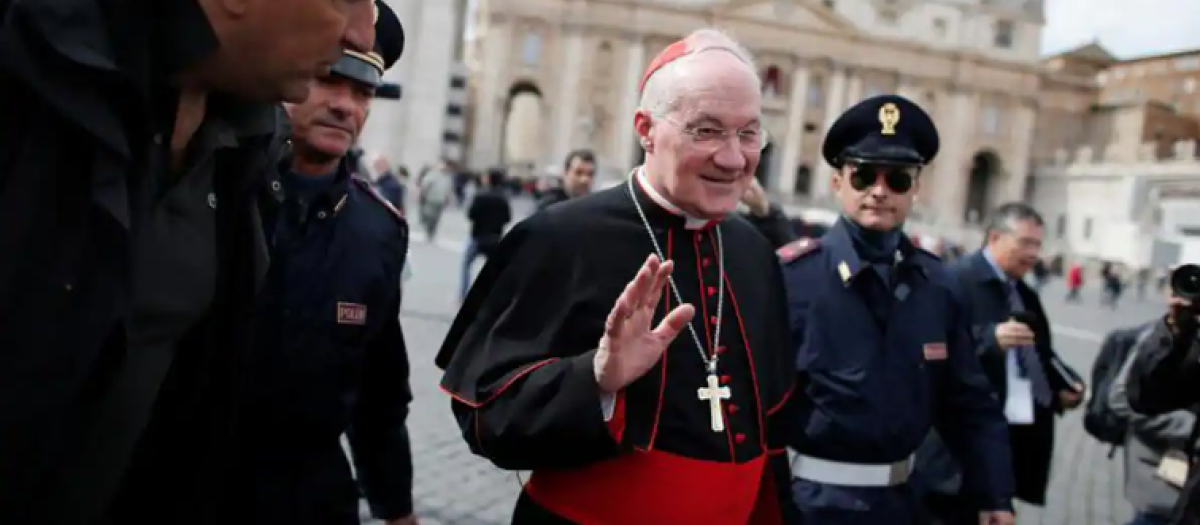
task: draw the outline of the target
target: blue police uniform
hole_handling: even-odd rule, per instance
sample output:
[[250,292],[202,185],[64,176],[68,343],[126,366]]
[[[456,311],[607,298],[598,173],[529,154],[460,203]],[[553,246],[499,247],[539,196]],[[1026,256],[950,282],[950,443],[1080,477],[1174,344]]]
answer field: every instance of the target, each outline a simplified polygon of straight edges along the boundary
[[[408,358],[399,318],[401,277],[408,249],[408,226],[403,217],[364,180],[356,177],[350,160],[345,157],[327,178],[290,174],[290,159],[285,159],[259,196],[260,213],[272,262],[257,306],[256,351],[247,381],[243,424],[248,438],[243,449],[245,514],[233,521],[259,524],[358,525],[360,485],[375,516],[390,520],[412,514],[412,463],[406,421],[411,398]],[[397,53],[347,53],[331,73],[376,86],[382,72],[399,54]],[[395,17],[384,7],[379,20],[397,24],[391,28],[377,27],[383,41],[387,31],[399,30]],[[356,481],[340,442],[343,432],[348,438],[357,475]]]
[[[820,240],[802,240],[780,249],[794,344],[799,346],[797,362],[798,384],[805,395],[793,396],[788,440],[793,471],[793,499],[805,525],[900,525],[924,523],[923,508],[908,481],[915,451],[935,427],[967,467],[965,485],[983,510],[1008,510],[1013,489],[1004,417],[972,349],[967,322],[949,276],[936,256],[916,247],[897,230],[895,245],[883,256],[867,256],[856,240],[863,229],[843,216]],[[871,98],[848,110],[831,129],[823,148],[826,159],[836,168],[847,162],[918,166],[928,163],[937,152],[937,131],[926,113],[909,101],[896,95]]]

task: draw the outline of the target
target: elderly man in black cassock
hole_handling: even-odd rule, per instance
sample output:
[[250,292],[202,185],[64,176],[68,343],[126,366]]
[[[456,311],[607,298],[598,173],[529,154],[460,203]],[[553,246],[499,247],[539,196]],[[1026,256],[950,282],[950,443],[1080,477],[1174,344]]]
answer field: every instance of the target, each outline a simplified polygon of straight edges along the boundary
[[768,525],[781,523],[780,487],[786,487],[786,461],[775,416],[792,390],[793,362],[780,269],[770,245],[750,224],[732,213],[749,185],[767,139],[761,127],[760,81],[745,49],[718,32],[703,29],[668,47],[651,63],[640,85],[641,105],[632,118],[647,159],[622,185],[552,207],[520,224],[508,235],[469,293],[441,349],[437,363],[446,371],[441,387],[451,395],[453,411],[473,452],[505,469],[534,471],[516,505],[512,523],[522,525]]

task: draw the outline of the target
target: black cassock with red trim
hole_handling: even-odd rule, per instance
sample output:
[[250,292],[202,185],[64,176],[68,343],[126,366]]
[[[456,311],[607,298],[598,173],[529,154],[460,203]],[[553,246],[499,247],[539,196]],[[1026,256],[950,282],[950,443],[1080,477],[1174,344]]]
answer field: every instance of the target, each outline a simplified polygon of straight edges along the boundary
[[[484,268],[458,314],[438,356],[438,365],[446,371],[441,387],[453,397],[452,408],[472,451],[504,469],[534,471],[516,508],[515,525],[779,525],[781,498],[789,499],[782,408],[792,390],[795,356],[789,337],[783,284],[777,258],[766,240],[749,223],[732,215],[724,221],[694,224],[649,189],[640,173],[634,181],[550,208],[517,225]],[[707,372],[694,339],[686,330],[669,346],[659,364],[617,396],[613,416],[606,421],[592,362],[609,311],[654,247],[632,199],[635,194],[667,258],[675,262],[674,276],[684,300],[697,307],[693,325],[707,352],[719,352],[719,381],[732,395],[722,403],[725,430],[712,431],[710,404],[697,394],[706,384]],[[713,345],[720,280],[716,228],[722,233],[726,283],[719,344]],[[655,323],[676,303],[669,291],[657,311]]]

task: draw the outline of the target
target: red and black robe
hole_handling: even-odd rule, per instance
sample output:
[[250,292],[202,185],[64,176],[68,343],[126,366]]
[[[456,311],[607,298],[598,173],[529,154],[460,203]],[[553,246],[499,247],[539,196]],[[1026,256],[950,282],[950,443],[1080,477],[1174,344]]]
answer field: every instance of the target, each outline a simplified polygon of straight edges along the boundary
[[[778,260],[768,243],[748,222],[736,217],[705,223],[689,219],[644,185],[638,175],[632,189],[668,258],[675,263],[674,277],[685,300],[697,307],[693,325],[709,352],[718,352],[720,384],[730,388],[733,396],[723,403],[726,431],[712,432],[709,403],[698,398],[698,389],[706,386],[706,371],[692,335],[685,329],[666,351],[659,364],[617,395],[614,415],[606,422],[591,363],[608,314],[622,291],[654,248],[626,184],[551,207],[516,226],[484,269],[455,320],[437,360],[446,372],[441,387],[453,397],[452,407],[472,451],[504,469],[534,471],[515,510],[514,525],[773,525],[781,523],[780,505],[788,490],[782,408],[793,388],[795,355],[789,338],[784,291]],[[718,225],[724,238],[726,291],[720,343],[713,348],[720,276],[715,233]],[[654,321],[676,304],[668,291]]]

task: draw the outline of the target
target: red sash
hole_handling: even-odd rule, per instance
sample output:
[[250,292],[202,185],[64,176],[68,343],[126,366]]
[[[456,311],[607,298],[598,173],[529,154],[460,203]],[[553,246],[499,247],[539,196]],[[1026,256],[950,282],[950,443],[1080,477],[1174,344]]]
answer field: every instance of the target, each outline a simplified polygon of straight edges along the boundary
[[637,451],[603,462],[570,471],[536,471],[524,488],[533,500],[552,513],[581,525],[745,525],[751,522],[766,464],[766,455],[741,464],[692,459],[659,451]]

